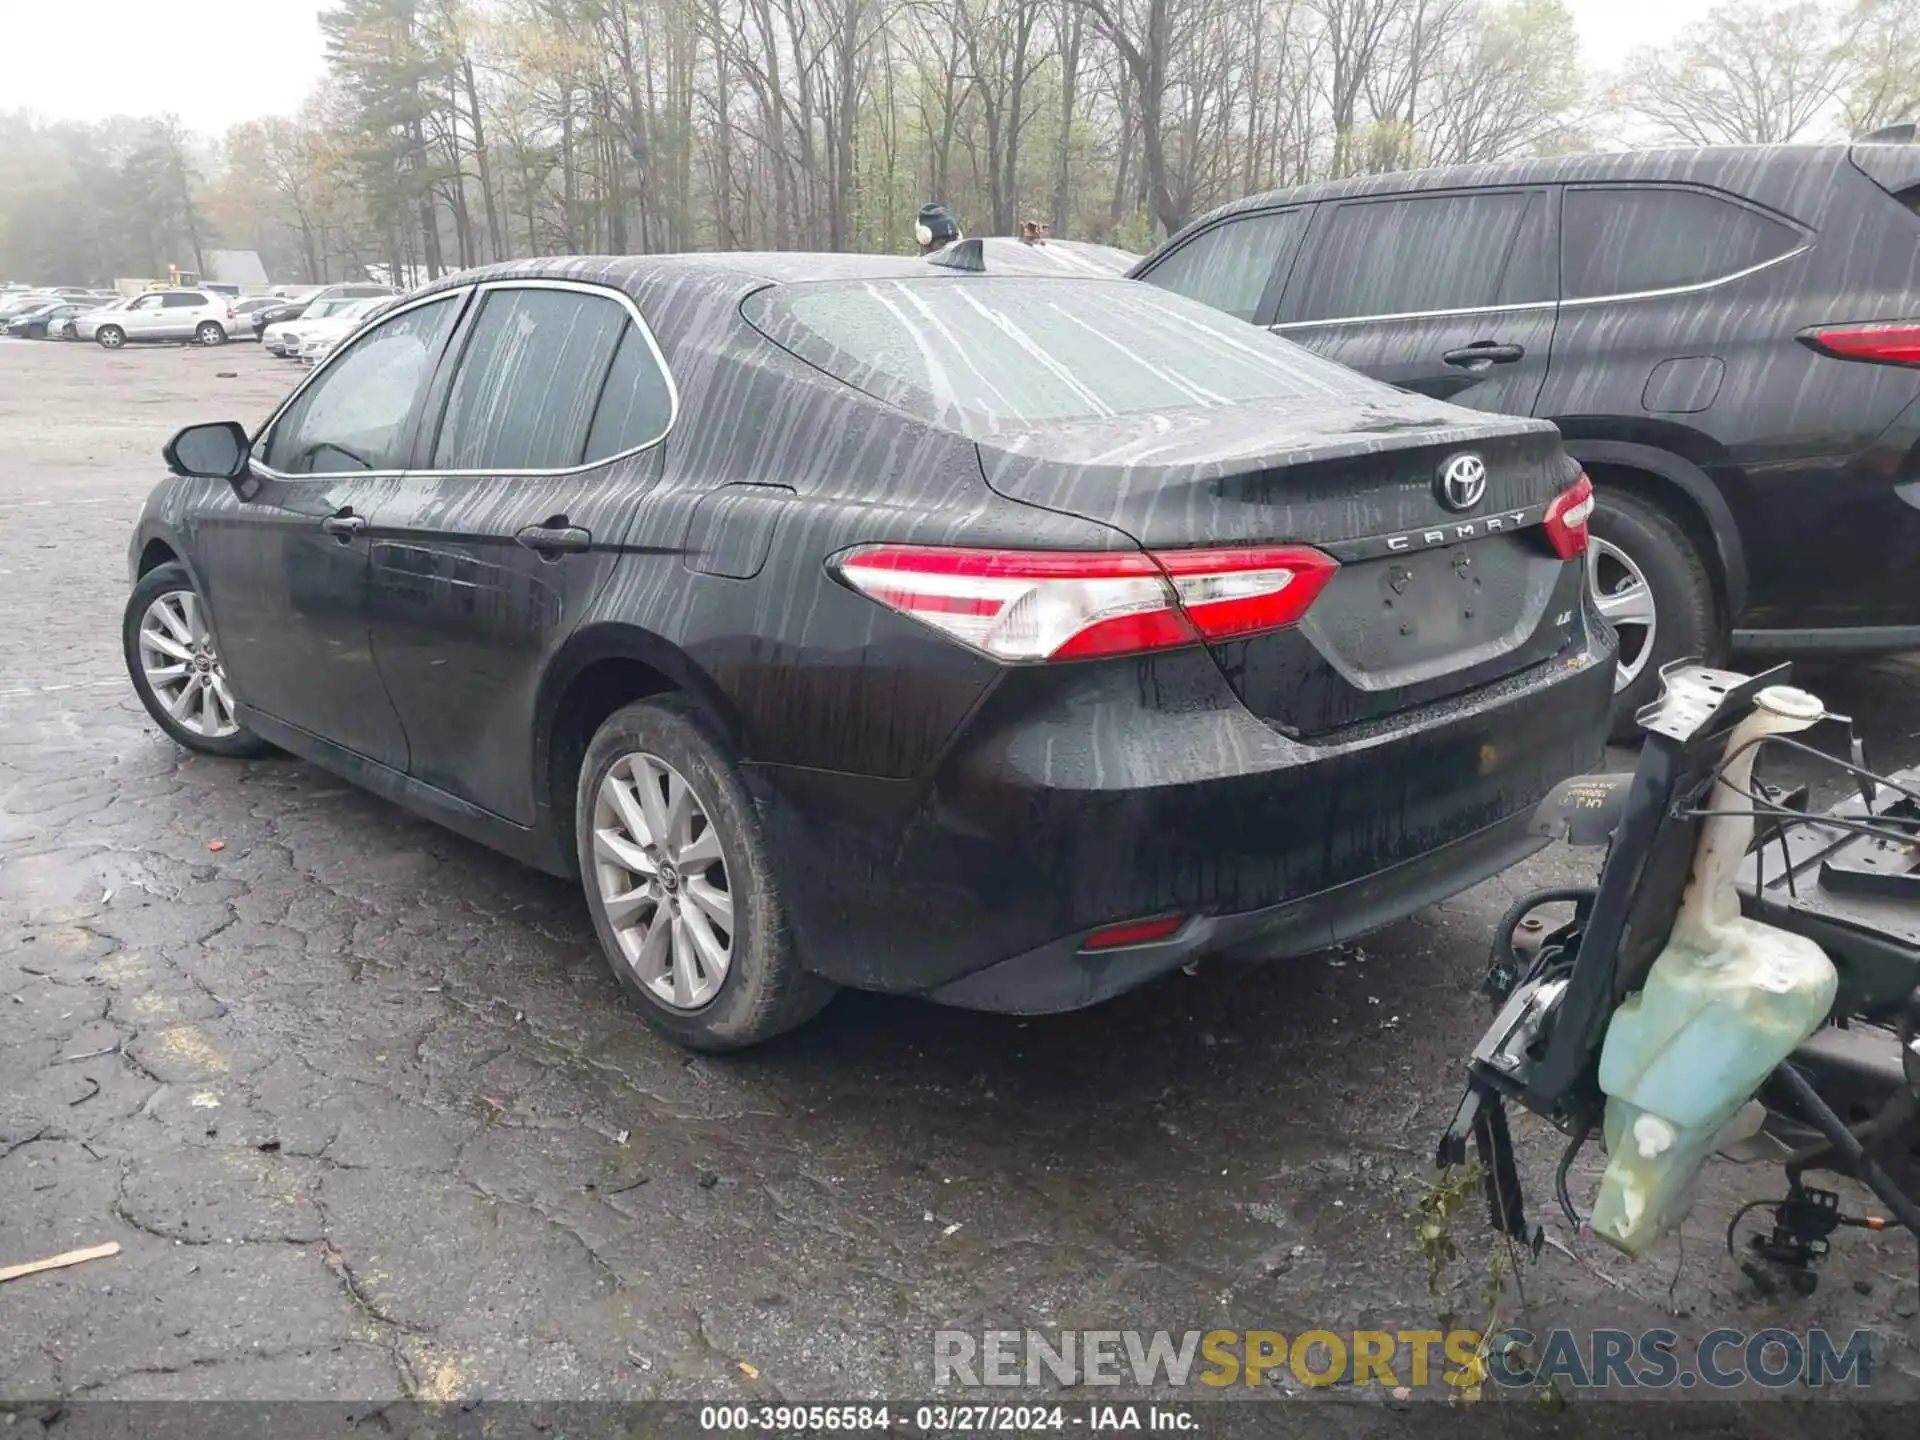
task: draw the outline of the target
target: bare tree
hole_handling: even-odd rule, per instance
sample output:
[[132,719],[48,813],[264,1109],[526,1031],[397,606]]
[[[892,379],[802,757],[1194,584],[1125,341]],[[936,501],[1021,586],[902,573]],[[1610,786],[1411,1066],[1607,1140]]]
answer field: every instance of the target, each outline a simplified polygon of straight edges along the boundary
[[1809,0],[1770,6],[1727,0],[1682,33],[1676,45],[1664,50],[1640,50],[1632,62],[1625,97],[1626,110],[1647,124],[1656,138],[1688,144],[1781,143],[1799,138],[1830,108],[1845,85],[1859,18]]
[[1848,81],[1843,92],[1844,111],[1850,131],[1860,135],[1894,123],[1920,119],[1920,0],[1864,0],[1854,15],[1859,27],[1850,60]]

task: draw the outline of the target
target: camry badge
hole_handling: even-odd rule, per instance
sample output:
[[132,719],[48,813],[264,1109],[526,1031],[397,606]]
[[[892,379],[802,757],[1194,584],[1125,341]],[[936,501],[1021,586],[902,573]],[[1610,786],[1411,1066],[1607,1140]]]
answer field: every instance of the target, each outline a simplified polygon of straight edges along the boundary
[[1485,463],[1480,456],[1469,451],[1451,456],[1440,469],[1435,486],[1437,497],[1444,506],[1453,511],[1466,511],[1479,504],[1485,495],[1487,474]]

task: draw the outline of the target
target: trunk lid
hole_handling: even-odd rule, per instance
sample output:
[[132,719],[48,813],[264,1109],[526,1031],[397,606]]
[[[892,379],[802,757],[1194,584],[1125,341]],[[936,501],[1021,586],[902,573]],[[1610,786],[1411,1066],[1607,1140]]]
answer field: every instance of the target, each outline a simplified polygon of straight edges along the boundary
[[[1580,565],[1560,561],[1541,528],[1546,507],[1578,474],[1551,426],[1528,420],[1476,415],[1421,397],[1373,388],[1359,394],[1062,422],[977,439],[988,485],[1009,498],[1112,525],[1149,549],[1270,543],[1312,544],[1342,564],[1301,625],[1210,647],[1226,678],[1251,711],[1286,733],[1310,738],[1463,693],[1547,662],[1582,639]],[[1461,509],[1447,503],[1444,473],[1461,457],[1476,457],[1485,471],[1483,493]]]

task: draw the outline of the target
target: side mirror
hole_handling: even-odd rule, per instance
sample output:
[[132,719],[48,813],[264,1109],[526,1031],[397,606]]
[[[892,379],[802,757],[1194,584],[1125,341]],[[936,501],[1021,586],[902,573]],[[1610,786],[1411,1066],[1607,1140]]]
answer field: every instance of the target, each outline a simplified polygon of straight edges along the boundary
[[176,433],[163,449],[163,456],[171,473],[190,478],[221,479],[236,484],[247,477],[250,443],[245,429],[236,422],[219,422],[188,426]]

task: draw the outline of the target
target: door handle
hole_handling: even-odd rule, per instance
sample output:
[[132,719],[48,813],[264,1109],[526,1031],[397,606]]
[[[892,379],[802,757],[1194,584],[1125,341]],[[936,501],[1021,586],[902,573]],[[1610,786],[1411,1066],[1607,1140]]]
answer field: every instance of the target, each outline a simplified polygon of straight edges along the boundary
[[336,538],[339,543],[346,544],[367,528],[369,522],[365,517],[357,515],[348,509],[322,519],[320,523],[323,530]]
[[1446,364],[1470,370],[1480,370],[1490,365],[1516,363],[1525,357],[1524,347],[1517,344],[1493,342],[1488,341],[1446,351],[1441,357]]
[[527,526],[517,532],[515,538],[519,544],[550,560],[564,554],[585,552],[591,547],[591,533],[585,529],[569,524],[565,516],[555,516],[540,524]]

